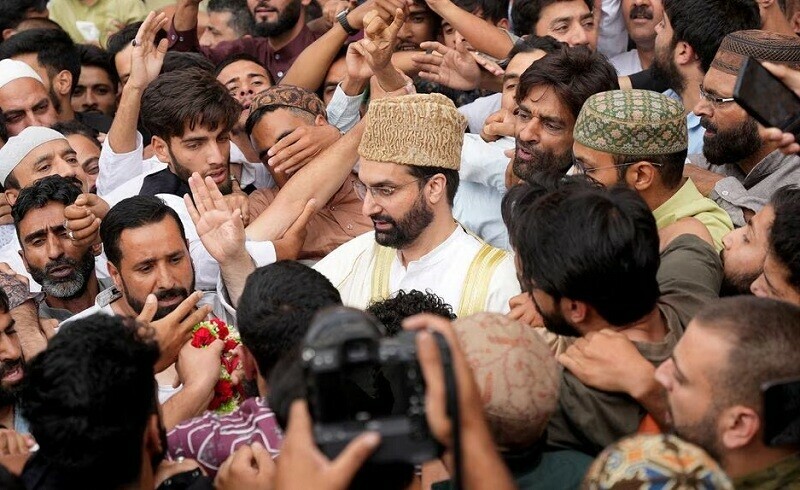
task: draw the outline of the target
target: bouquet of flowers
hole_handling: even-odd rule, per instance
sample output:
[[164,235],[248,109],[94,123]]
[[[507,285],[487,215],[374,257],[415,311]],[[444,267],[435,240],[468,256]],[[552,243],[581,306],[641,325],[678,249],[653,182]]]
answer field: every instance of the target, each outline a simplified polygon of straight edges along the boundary
[[229,413],[236,409],[245,396],[240,384],[235,386],[232,381],[232,374],[241,362],[235,351],[236,347],[242,343],[234,327],[229,327],[225,322],[217,318],[202,322],[193,327],[193,331],[191,343],[194,348],[205,348],[217,339],[224,341],[224,346],[220,361],[220,377],[214,388],[214,396],[207,409],[221,413]]

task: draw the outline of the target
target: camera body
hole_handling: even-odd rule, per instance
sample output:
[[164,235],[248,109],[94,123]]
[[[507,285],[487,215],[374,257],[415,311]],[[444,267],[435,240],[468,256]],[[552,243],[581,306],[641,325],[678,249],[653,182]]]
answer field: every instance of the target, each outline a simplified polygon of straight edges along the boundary
[[403,463],[420,464],[435,458],[441,453],[441,448],[429,432],[425,411],[425,384],[417,358],[414,333],[404,331],[394,338],[383,338],[383,326],[364,312],[347,308],[338,307],[321,312],[312,323],[302,350],[302,361],[304,370],[309,408],[314,421],[314,435],[318,446],[327,457],[334,458],[357,436],[367,430],[381,433],[381,444],[368,461],[375,463]]

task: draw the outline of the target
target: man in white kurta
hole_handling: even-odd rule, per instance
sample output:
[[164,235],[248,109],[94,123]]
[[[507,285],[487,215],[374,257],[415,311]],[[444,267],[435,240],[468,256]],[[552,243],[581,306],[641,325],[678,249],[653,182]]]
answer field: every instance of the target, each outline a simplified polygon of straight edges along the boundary
[[372,102],[366,119],[366,128],[358,150],[360,158],[359,179],[363,182],[364,214],[372,218],[376,229],[344,244],[316,264],[315,268],[326,276],[339,289],[344,305],[365,309],[370,302],[388,297],[400,290],[430,291],[442,297],[460,317],[481,311],[508,312],[508,300],[520,292],[513,259],[510,253],[490,246],[468,232],[453,219],[452,206],[460,164],[465,120],[449,99],[438,94],[414,95],[379,100]]

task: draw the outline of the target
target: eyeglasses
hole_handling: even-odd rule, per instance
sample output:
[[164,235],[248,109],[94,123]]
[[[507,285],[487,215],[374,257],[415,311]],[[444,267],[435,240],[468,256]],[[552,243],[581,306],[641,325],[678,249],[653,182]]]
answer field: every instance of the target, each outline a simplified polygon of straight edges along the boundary
[[733,97],[720,97],[709,94],[706,92],[701,84],[699,87],[701,98],[708,102],[714,107],[724,104],[736,101]]
[[[575,169],[577,174],[582,175],[590,175],[596,171],[611,168],[617,168],[626,167],[638,163],[643,160],[601,167],[588,167],[581,161],[573,160],[573,166]],[[648,162],[652,165],[658,167],[663,166],[660,163]]]
[[424,178],[418,178],[397,186],[368,186],[361,181],[356,179],[353,183],[355,191],[360,200],[364,200],[368,190],[373,198],[377,200],[384,201],[392,197],[394,193],[398,190],[417,182],[421,180],[428,180]]

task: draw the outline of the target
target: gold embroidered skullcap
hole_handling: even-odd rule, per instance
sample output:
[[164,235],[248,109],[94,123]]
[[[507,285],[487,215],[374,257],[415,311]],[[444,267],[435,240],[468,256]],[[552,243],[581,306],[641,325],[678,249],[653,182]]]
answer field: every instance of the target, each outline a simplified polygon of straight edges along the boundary
[[382,99],[371,102],[366,118],[366,128],[358,149],[359,156],[368,160],[406,165],[428,167],[440,167],[459,171],[466,119],[456,108],[451,100],[440,94],[416,94]]
[[711,67],[728,74],[737,75],[747,56],[751,57],[760,61],[764,61],[786,65],[793,69],[800,69],[800,39],[796,36],[789,36],[761,30],[745,30],[731,33],[726,36],[722,42],[711,65]]
[[288,85],[276,85],[266,89],[254,98],[250,108],[251,113],[262,107],[268,106],[275,107],[281,107],[297,109],[307,112],[315,117],[320,115],[327,119],[327,112],[323,101],[314,93],[299,87]]

